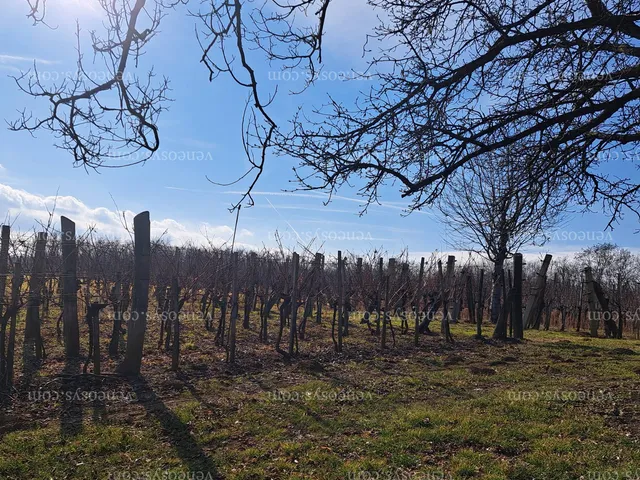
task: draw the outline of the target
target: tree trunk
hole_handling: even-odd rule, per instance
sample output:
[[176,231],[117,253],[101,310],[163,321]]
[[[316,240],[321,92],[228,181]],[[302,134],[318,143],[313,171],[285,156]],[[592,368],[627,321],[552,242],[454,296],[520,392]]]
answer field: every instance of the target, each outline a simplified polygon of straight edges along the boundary
[[500,314],[496,323],[492,338],[495,339],[506,340],[507,336],[507,318],[509,310],[509,305],[508,298],[506,294],[506,283],[504,275],[504,269],[500,273],[499,284],[504,293],[505,300],[500,312]]
[[502,293],[502,286],[500,283],[501,273],[503,269],[506,254],[502,252],[499,252],[494,263],[494,268],[492,278],[491,312],[491,321],[494,325],[497,323],[500,313],[500,309]]
[[522,340],[523,338],[523,331],[524,327],[523,322],[522,299],[523,267],[523,255],[517,252],[514,256],[514,286],[513,284],[514,291],[512,309],[512,315],[513,335],[515,339]]

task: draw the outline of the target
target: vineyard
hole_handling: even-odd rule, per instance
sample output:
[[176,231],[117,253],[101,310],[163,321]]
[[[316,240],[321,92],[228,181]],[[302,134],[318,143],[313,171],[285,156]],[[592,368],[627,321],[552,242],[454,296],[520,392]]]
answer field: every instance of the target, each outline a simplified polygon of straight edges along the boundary
[[[129,242],[105,239],[93,230],[76,236],[74,222],[62,216],[60,231],[51,225],[36,234],[14,234],[4,225],[0,250],[0,291],[5,292],[0,339],[2,400],[9,412],[2,418],[5,454],[39,450],[33,441],[64,450],[72,437],[114,435],[121,439],[96,448],[114,449],[119,469],[97,471],[95,461],[64,468],[64,478],[135,478],[135,472],[167,471],[199,473],[212,478],[262,478],[263,461],[234,470],[222,460],[215,466],[201,444],[236,442],[247,416],[269,416],[274,405],[294,404],[303,410],[287,420],[303,430],[324,419],[314,408],[331,409],[331,423],[360,411],[357,423],[382,421],[362,413],[362,408],[409,412],[426,408],[421,398],[426,387],[435,396],[428,406],[443,423],[442,401],[456,399],[448,408],[461,408],[475,397],[466,389],[506,391],[493,380],[503,365],[513,369],[499,375],[513,390],[516,377],[538,389],[571,382],[562,367],[571,366],[573,375],[591,374],[595,385],[546,399],[568,401],[573,396],[598,395],[598,402],[620,409],[618,375],[635,379],[640,367],[634,356],[640,332],[639,258],[607,249],[609,257],[589,251],[580,258],[529,260],[518,254],[499,271],[476,257],[432,256],[414,261],[408,253],[384,259],[376,252],[361,256],[340,252],[334,257],[304,249],[301,254],[284,250],[234,251],[233,247],[172,246],[161,239],[151,239],[148,212],[136,216]],[[422,463],[415,454],[381,450],[361,466],[335,445],[305,468],[335,468],[335,478],[374,472],[419,478],[450,478],[456,467],[430,455],[435,464]],[[138,441],[112,425],[138,426],[138,408],[155,418],[166,436],[157,452],[147,453],[148,468],[120,455]],[[22,462],[0,461],[2,478],[39,477],[49,468],[50,457]],[[298,461],[271,462],[275,450],[284,458],[297,441],[284,432],[291,445],[278,444],[266,453],[273,476],[297,473]],[[61,444],[20,436],[32,421],[44,428],[51,417],[58,418]],[[181,408],[205,409],[204,419],[237,423],[194,433]],[[260,417],[241,436],[264,441]],[[495,471],[522,471],[525,478],[538,467],[506,463]],[[515,438],[494,440],[505,448],[520,451]],[[605,354],[621,360],[605,365],[595,357]],[[462,450],[477,451],[465,432]],[[256,449],[260,446],[233,445],[232,452]],[[545,379],[535,370],[542,357]],[[85,419],[83,409],[91,407],[93,420]],[[631,422],[634,442],[640,425]],[[430,415],[410,422],[434,422]],[[275,429],[282,417],[269,418]],[[299,478],[315,478],[314,474],[301,472]],[[170,397],[178,410],[163,402]],[[458,377],[462,367],[469,378]]]
[[0,66],[4,129],[0,130],[0,204],[6,213],[0,229],[0,480],[640,480],[640,249],[636,248],[640,221],[640,2],[601,1],[301,0],[14,0],[2,2]]

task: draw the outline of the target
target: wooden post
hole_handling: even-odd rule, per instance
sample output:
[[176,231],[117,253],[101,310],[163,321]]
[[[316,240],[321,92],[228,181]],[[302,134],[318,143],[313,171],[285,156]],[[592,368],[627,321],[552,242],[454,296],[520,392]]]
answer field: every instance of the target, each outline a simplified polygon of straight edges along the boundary
[[521,253],[516,253],[514,256],[514,289],[512,318],[513,330],[513,337],[521,341],[523,338],[523,329],[522,294],[523,272],[523,257]]
[[484,281],[484,269],[480,269],[480,275],[478,289],[478,310],[476,316],[476,338],[481,339],[482,337],[482,325],[484,309],[483,283]]
[[524,318],[524,326],[527,328],[532,328],[536,322],[539,311],[538,306],[540,301],[540,297],[544,295],[544,293],[546,282],[546,276],[552,257],[552,255],[547,254],[544,259],[540,270],[535,280],[528,300]]
[[66,217],[62,216],[61,223],[62,239],[61,239],[63,279],[62,291],[63,307],[63,331],[65,350],[65,354],[68,358],[80,355],[79,332],[77,304],[77,253],[75,223]]
[[150,253],[151,249],[150,236],[150,223],[149,212],[145,211],[137,215],[134,219],[134,282],[132,300],[132,313],[129,323],[127,345],[125,358],[118,368],[119,373],[130,375],[139,375],[141,367],[143,354],[143,348],[147,317],[150,273]]
[[298,291],[297,287],[299,271],[299,255],[294,252],[292,256],[293,264],[292,281],[293,283],[291,291],[291,314],[289,338],[289,343],[288,352],[290,357],[293,356],[297,341],[297,329]]
[[419,271],[418,282],[416,286],[416,292],[413,304],[414,304],[412,309],[414,314],[414,344],[416,347],[419,346],[419,312],[421,311],[420,306],[420,302],[422,294],[422,286],[424,273],[425,259],[424,257],[421,257],[420,269]]

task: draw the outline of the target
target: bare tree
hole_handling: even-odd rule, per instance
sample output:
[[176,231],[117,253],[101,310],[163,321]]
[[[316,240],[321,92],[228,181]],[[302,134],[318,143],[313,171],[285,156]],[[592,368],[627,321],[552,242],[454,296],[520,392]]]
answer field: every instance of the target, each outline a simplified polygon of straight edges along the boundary
[[516,3],[499,0],[453,2],[449,0],[372,0],[368,3],[383,10],[386,17],[372,35],[386,47],[372,59],[368,74],[374,81],[372,89],[361,93],[354,103],[331,101],[311,112],[303,111],[295,118],[292,131],[281,139],[281,151],[299,159],[298,179],[306,189],[334,191],[357,176],[362,185],[361,193],[367,202],[377,201],[380,186],[393,181],[409,201],[408,210],[420,209],[437,198],[447,188],[450,175],[474,161],[483,162],[487,155],[510,148],[510,155],[527,160],[526,171],[533,180],[545,183],[560,175],[568,181],[561,187],[584,206],[603,200],[614,220],[626,206],[636,210],[640,186],[633,178],[605,174],[600,167],[604,162],[624,156],[638,165],[637,145],[640,138],[640,120],[636,114],[640,97],[639,80],[640,5],[636,2],[605,2],[598,0],[567,2],[556,0]]
[[[410,211],[424,207],[446,189],[449,177],[460,168],[506,148],[527,162],[526,174],[544,184],[559,176],[567,180],[561,187],[584,206],[603,200],[615,220],[626,205],[635,212],[640,186],[633,179],[604,174],[599,165],[615,156],[624,155],[637,163],[637,143],[640,139],[640,120],[636,114],[640,97],[637,41],[640,37],[640,6],[634,1],[607,5],[601,0],[568,3],[556,0],[515,4],[501,0],[453,2],[449,0],[368,0],[371,7],[383,10],[379,26],[369,35],[385,47],[368,59],[367,75],[375,85],[352,102],[354,106],[332,100],[325,106],[295,116],[291,132],[281,132],[268,111],[275,92],[259,89],[257,68],[246,53],[255,48],[284,69],[305,66],[312,75],[322,59],[322,37],[331,0],[268,1],[255,6],[240,0],[207,0],[191,13],[199,20],[198,39],[210,80],[225,73],[249,92],[242,129],[250,169],[238,179],[253,178],[240,202],[252,203],[251,192],[264,168],[267,150],[271,147],[301,160],[296,174],[303,188],[334,191],[354,176],[365,179],[361,192],[366,204],[377,200],[379,187],[392,180],[398,184]],[[49,115],[38,119],[25,111],[10,127],[31,132],[44,129],[52,131],[79,164],[95,167],[109,163],[129,164],[133,153],[143,152],[134,161],[146,161],[159,147],[158,119],[167,101],[168,80],[156,80],[153,69],[140,76],[134,74],[146,46],[156,35],[163,16],[174,7],[189,0],[99,0],[105,16],[104,36],[91,32],[91,46],[111,75],[103,84],[92,81],[85,68],[81,38],[78,31],[78,77],[49,88],[40,81],[36,70],[15,78],[20,90],[50,102]],[[27,0],[28,15],[36,24],[45,22],[46,0]],[[313,26],[298,23],[295,18],[312,15],[318,20]]]
[[505,261],[522,246],[532,243],[544,243],[549,230],[560,220],[561,213],[567,206],[557,181],[546,183],[532,182],[521,161],[504,153],[499,155],[491,153],[474,162],[451,178],[449,192],[438,201],[438,206],[444,217],[443,221],[449,231],[449,242],[455,247],[480,253],[493,263],[491,313],[491,321],[496,324],[500,310],[501,292],[500,278]]
[[[38,119],[26,110],[10,125],[11,129],[34,133],[39,130],[49,130],[61,140],[58,146],[69,151],[77,164],[92,168],[130,165],[146,161],[159,149],[160,139],[157,122],[168,101],[169,82],[167,78],[158,79],[153,67],[142,74],[144,50],[158,33],[162,19],[178,4],[188,4],[190,0],[98,0],[104,16],[103,31],[91,31],[90,36],[91,52],[100,59],[109,76],[105,82],[97,83],[87,71],[80,26],[77,31],[77,75],[51,87],[42,81],[34,64],[33,70],[14,77],[19,89],[31,96],[49,100],[49,115]],[[269,0],[256,5],[238,0],[204,0],[189,15],[198,19],[196,34],[202,53],[200,61],[206,68],[210,82],[223,73],[248,90],[248,97],[243,118],[242,133],[250,169],[230,184],[252,177],[251,184],[236,206],[247,200],[252,203],[251,191],[263,171],[268,149],[273,146],[277,125],[267,110],[276,93],[259,87],[257,68],[250,59],[250,50],[259,50],[269,62],[284,69],[307,68],[310,78],[315,78],[316,64],[322,62],[322,35],[330,0],[303,0],[292,2]],[[46,22],[47,0],[26,0],[29,8],[28,15],[36,25]],[[317,17],[315,25],[295,20],[310,15]]]

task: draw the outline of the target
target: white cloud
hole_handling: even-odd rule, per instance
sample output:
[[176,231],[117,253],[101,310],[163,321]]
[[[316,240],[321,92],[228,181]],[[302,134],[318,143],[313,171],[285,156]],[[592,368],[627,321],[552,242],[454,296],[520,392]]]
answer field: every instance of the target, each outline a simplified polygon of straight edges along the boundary
[[[77,231],[82,232],[93,226],[98,234],[129,240],[129,236],[123,224],[125,220],[129,228],[132,228],[135,212],[128,210],[118,212],[113,208],[100,207],[92,208],[73,196],[44,196],[17,189],[0,183],[0,212],[6,212],[6,219],[20,229],[27,230],[37,227],[37,222],[48,224],[50,213],[55,209],[54,228],[59,228],[59,218],[61,214],[76,222]],[[203,245],[209,244],[220,245],[230,241],[233,234],[233,228],[227,225],[213,225],[203,222],[188,224],[169,218],[154,220],[152,211],[151,227],[152,238],[163,236],[173,244],[182,245],[188,242]],[[237,241],[254,236],[252,231],[241,229],[236,236],[236,244],[251,249],[251,245],[243,244]]]

